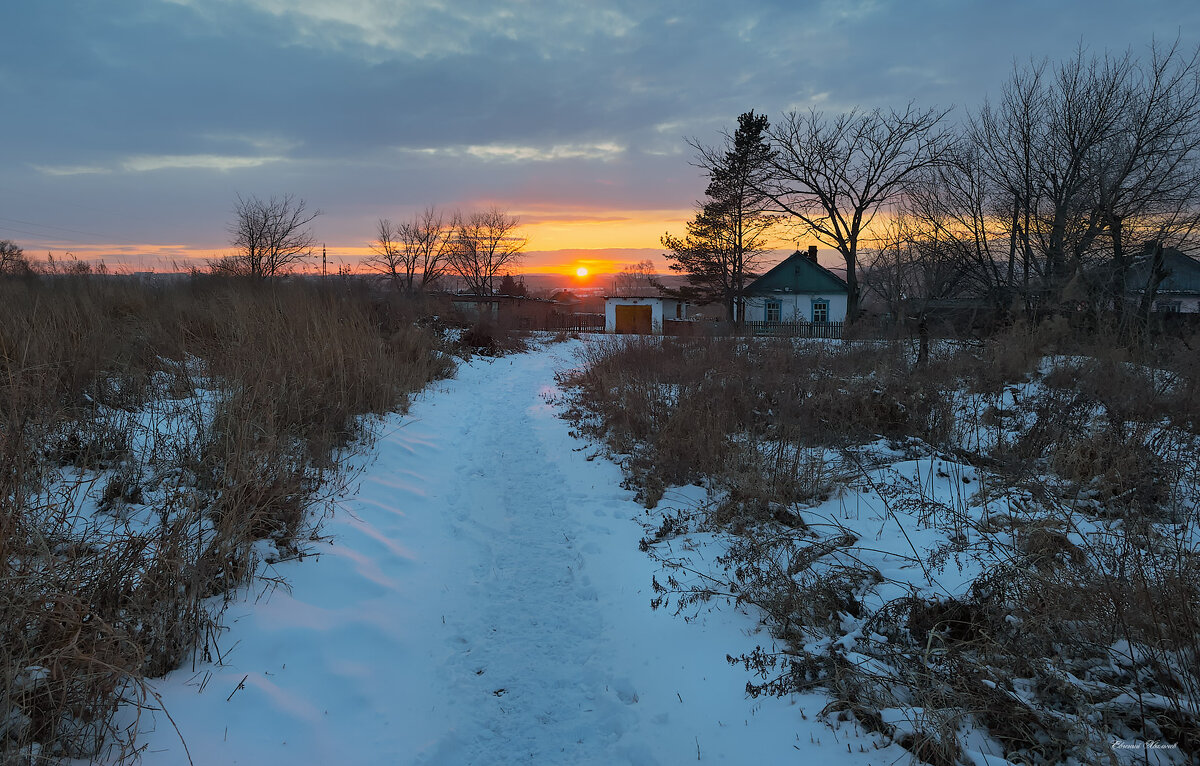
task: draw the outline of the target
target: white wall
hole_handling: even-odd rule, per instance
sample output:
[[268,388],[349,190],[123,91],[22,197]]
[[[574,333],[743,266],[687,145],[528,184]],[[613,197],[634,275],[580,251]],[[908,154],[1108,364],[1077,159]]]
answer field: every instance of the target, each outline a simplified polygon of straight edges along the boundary
[[829,303],[828,322],[845,322],[847,308],[847,295],[840,293],[821,294],[813,293],[780,293],[765,297],[748,298],[746,302],[746,321],[766,321],[766,304],[768,300],[779,300],[781,304],[781,322],[812,322],[812,301],[817,300],[825,300]]
[[[1182,313],[1200,313],[1200,296],[1184,295],[1157,295],[1152,310],[1157,312],[1159,303],[1179,302],[1180,305],[1178,311]],[[1141,298],[1137,295],[1131,294],[1126,302],[1127,310],[1138,310]]]

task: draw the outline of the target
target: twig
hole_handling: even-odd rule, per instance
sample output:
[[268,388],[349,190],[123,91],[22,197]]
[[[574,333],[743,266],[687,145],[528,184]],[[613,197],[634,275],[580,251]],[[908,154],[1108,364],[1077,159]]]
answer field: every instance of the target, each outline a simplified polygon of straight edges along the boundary
[[238,691],[244,688],[244,682],[249,677],[247,673],[243,678],[227,698],[227,702],[231,700],[232,696]]
[[176,732],[185,751],[185,756],[190,766],[194,766],[194,762],[191,758],[190,753],[185,740],[179,728],[163,702],[160,694],[153,690],[149,691],[159,703],[159,707],[166,716]]

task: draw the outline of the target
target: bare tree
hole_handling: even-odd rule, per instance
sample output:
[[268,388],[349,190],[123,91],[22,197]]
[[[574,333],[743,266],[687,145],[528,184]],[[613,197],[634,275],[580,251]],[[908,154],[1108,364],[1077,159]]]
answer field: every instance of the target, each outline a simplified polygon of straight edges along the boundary
[[[1119,118],[1119,127],[1094,155],[1089,169],[1093,179],[1093,202],[1111,247],[1111,283],[1104,303],[1112,306],[1117,326],[1123,324],[1127,274],[1132,261],[1130,242],[1153,241],[1157,265],[1161,266],[1162,247],[1181,245],[1197,227],[1197,205],[1200,201],[1200,50],[1187,57],[1180,54],[1178,42],[1164,49],[1152,44],[1149,64],[1130,69],[1126,112]],[[1157,282],[1153,279],[1145,286],[1140,317],[1147,320]]]
[[[1026,310],[1089,298],[1093,308],[1122,322],[1126,275],[1133,261],[1129,241],[1152,240],[1178,244],[1196,228],[1193,213],[1200,198],[1200,69],[1196,54],[1181,56],[1177,43],[1166,48],[1152,44],[1149,62],[1143,63],[1130,54],[1089,56],[1081,49],[1055,67],[1041,61],[1013,71],[998,106],[986,105],[970,122],[967,138],[982,161],[980,168],[991,184],[992,234],[1006,234],[1008,241],[1007,287],[1025,295]],[[1105,268],[1105,286],[1095,279],[1099,265]]]
[[367,265],[385,275],[394,289],[409,292],[422,291],[433,285],[446,272],[450,241],[455,231],[453,227],[446,224],[441,213],[430,206],[409,221],[396,224],[385,218],[378,221],[376,242],[370,246],[374,254],[366,259]]
[[914,175],[923,169],[941,163],[951,143],[950,135],[939,127],[949,110],[916,110],[911,103],[903,110],[861,112],[857,109],[829,118],[815,110],[805,113],[789,112],[770,132],[773,151],[770,156],[771,172],[758,189],[774,203],[775,209],[792,217],[804,233],[838,250],[846,261],[849,317],[856,316],[859,298],[857,267],[860,242],[878,212],[901,195]]
[[26,276],[34,273],[33,266],[25,255],[22,248],[10,240],[0,240],[0,276]]
[[910,184],[898,208],[898,225],[891,228],[901,232],[902,238],[915,252],[926,294],[930,299],[969,298],[985,300],[998,312],[1007,312],[1012,306],[1013,259],[1011,249],[1007,270],[1002,260],[1003,244],[996,222],[1007,217],[1003,208],[998,217],[993,210],[996,189],[983,170],[983,161],[974,147],[962,146],[948,153],[945,162],[921,171]]
[[654,283],[655,273],[655,268],[652,260],[646,259],[624,267],[613,279],[613,289],[615,295],[635,295],[645,293],[658,292]]
[[983,159],[981,168],[993,185],[997,207],[1001,210],[1009,235],[1006,280],[1010,288],[1015,288],[1019,282],[1027,313],[1032,309],[1030,282],[1033,275],[1042,273],[1035,258],[1032,233],[1038,216],[1042,185],[1035,163],[1035,154],[1045,142],[1048,103],[1044,85],[1046,63],[1041,61],[1022,71],[1015,67],[1008,83],[1004,86],[1000,103],[994,106],[986,102],[978,115],[969,120],[967,139]]
[[486,210],[463,215],[456,214],[451,224],[453,233],[447,252],[448,270],[465,280],[468,291],[478,295],[492,294],[496,277],[504,270],[520,262],[522,252],[527,240],[516,234],[520,218],[508,214],[495,206]]
[[234,222],[229,226],[235,253],[209,263],[210,268],[214,273],[263,279],[281,276],[291,272],[295,265],[310,257],[315,243],[315,238],[308,226],[321,212],[307,210],[306,203],[289,194],[264,201],[254,196],[242,197],[239,193],[234,210]]

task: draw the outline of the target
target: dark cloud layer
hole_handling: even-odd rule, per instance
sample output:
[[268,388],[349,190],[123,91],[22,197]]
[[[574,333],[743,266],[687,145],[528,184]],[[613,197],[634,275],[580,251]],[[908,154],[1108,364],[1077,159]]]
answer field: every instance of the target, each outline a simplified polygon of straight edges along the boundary
[[1000,86],[1015,61],[1068,55],[1076,48],[1142,51],[1152,38],[1194,45],[1200,6],[1188,0],[1141,3],[1136,11],[1126,2],[952,2],[948,0],[817,2],[454,2],[363,0],[43,0],[0,5],[5,52],[0,58],[0,94],[7,116],[0,125],[0,234],[39,248],[46,243],[222,245],[233,194],[294,192],[324,210],[320,236],[349,243],[368,237],[362,222],[434,202],[447,205],[490,200],[541,211],[558,202],[577,216],[616,210],[686,208],[703,187],[683,142],[685,135],[708,140],[749,107],[774,115],[788,109],[919,104],[973,108]]

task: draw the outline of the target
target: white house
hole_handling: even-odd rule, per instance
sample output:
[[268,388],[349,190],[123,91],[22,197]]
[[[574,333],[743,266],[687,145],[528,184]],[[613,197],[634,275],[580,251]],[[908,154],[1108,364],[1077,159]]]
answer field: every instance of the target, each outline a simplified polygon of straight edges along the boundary
[[687,302],[658,295],[647,295],[606,296],[605,301],[606,333],[662,334],[665,320],[688,320]]
[[798,250],[751,284],[746,291],[744,320],[754,322],[783,323],[816,323],[845,322],[847,312],[848,290],[845,281],[816,262],[816,246],[810,246],[807,253]]
[[[1162,250],[1162,265],[1166,275],[1157,286],[1153,308],[1154,312],[1171,313],[1200,313],[1200,262],[1177,249],[1168,247]],[[1131,266],[1126,278],[1127,293],[1126,300],[1135,306],[1149,283],[1152,270],[1153,243],[1147,243],[1143,252]]]

